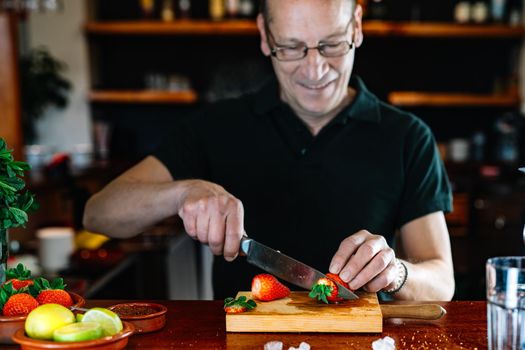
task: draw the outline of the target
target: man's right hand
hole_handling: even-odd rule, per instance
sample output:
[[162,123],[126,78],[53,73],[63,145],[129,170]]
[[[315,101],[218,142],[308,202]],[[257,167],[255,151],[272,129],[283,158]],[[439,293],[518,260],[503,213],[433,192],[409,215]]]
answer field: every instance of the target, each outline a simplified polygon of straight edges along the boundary
[[222,187],[213,183],[201,180],[187,180],[185,184],[184,196],[182,196],[178,214],[183,220],[185,229],[189,236],[209,246],[213,254],[218,255],[223,255],[227,261],[232,261],[238,256],[239,244],[244,232],[244,210],[241,201],[229,193]]

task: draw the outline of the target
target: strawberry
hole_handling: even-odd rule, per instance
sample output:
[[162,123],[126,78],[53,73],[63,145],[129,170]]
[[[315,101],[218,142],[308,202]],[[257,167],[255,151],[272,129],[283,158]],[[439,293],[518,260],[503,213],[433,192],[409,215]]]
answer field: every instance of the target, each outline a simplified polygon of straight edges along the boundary
[[51,283],[47,280],[43,278],[39,278],[35,280],[33,285],[29,289],[32,295],[36,296],[36,300],[41,304],[47,304],[52,303],[59,304],[63,306],[68,307],[72,306],[73,301],[70,295],[64,290],[65,286],[62,278],[58,278],[54,279]]
[[284,298],[290,295],[290,289],[277,280],[273,275],[267,274],[258,274],[253,278],[252,283],[251,291],[254,298],[263,301],[269,301]]
[[231,298],[226,298],[224,301],[224,310],[228,313],[240,313],[245,312],[252,309],[256,307],[256,304],[254,300],[248,299],[244,296],[240,296],[240,297],[236,299],[229,297]]
[[1,309],[4,316],[9,316],[26,315],[40,304],[30,295],[20,290],[14,289],[11,283],[3,285],[0,289],[0,311]]
[[38,301],[28,293],[19,293],[11,296],[7,301],[3,307],[2,311],[4,316],[9,316],[26,315],[34,309],[39,306]]
[[31,271],[26,269],[23,264],[19,263],[16,268],[12,268],[8,269],[6,273],[6,277],[7,281],[4,283],[12,283],[13,289],[19,290],[33,284],[31,277]]
[[347,282],[344,282],[339,276],[339,275],[331,273],[326,273],[326,276],[333,281],[338,283],[348,289],[350,289],[350,288]]
[[309,297],[314,298],[325,303],[336,303],[344,299],[338,296],[338,288],[334,281],[329,278],[320,278],[312,288],[311,292],[309,293]]

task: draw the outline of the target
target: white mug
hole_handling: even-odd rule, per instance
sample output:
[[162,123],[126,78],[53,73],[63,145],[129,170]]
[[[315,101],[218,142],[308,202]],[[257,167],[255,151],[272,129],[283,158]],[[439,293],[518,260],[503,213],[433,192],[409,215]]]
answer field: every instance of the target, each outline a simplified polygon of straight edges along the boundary
[[39,243],[39,258],[41,266],[46,273],[55,273],[61,270],[66,269],[69,265],[69,259],[74,250],[74,230],[69,227],[48,227],[37,230],[36,236],[37,236]]

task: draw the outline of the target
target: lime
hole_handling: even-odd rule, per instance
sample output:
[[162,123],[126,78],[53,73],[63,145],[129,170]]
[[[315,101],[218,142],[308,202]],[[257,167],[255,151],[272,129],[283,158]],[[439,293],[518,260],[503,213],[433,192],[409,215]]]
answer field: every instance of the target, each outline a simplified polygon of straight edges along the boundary
[[85,313],[82,319],[82,322],[95,322],[101,325],[105,336],[111,336],[121,331],[123,328],[122,322],[117,314],[105,308],[96,307],[89,310]]
[[76,314],[76,322],[82,322],[82,320],[84,315],[82,314]]
[[99,323],[91,322],[83,322],[79,323],[75,323],[64,326],[59,328],[54,331],[53,336],[53,341],[64,342],[68,342],[85,341],[97,339],[103,337],[103,332],[102,328]]
[[25,322],[25,332],[29,337],[37,339],[49,340],[53,338],[53,331],[56,329],[75,322],[75,316],[69,309],[61,305],[55,304],[44,304],[36,308],[29,313]]

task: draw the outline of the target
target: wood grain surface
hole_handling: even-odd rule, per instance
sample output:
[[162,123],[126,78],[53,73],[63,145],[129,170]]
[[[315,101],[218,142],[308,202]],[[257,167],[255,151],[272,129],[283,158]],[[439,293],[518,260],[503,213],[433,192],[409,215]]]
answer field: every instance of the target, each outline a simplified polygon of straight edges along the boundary
[[[262,350],[266,342],[274,340],[283,342],[285,349],[298,346],[303,341],[311,344],[311,349],[336,350],[346,349],[361,350],[370,350],[372,342],[388,335],[395,340],[397,350],[411,350],[415,349],[428,350],[478,350],[487,349],[486,301],[470,301],[438,302],[447,310],[447,314],[439,320],[431,321],[399,319],[394,318],[383,320],[383,333],[312,333],[308,332],[292,333],[239,333],[225,332],[225,314],[223,308],[223,301],[148,301],[164,304],[168,309],[166,326],[158,332],[134,335],[129,338],[127,350],[144,349],[171,349]],[[128,301],[129,300],[87,300],[87,307],[101,306],[105,307]],[[417,302],[394,302],[387,305],[421,305]],[[20,347],[1,344],[0,349],[5,350],[14,350]]]
[[[286,298],[266,302],[257,301],[257,308],[244,313],[226,315],[226,331],[231,332],[343,332],[347,333],[358,332],[380,333],[382,329],[382,315],[376,293],[358,292],[360,299],[344,301],[338,304],[326,304],[308,297],[308,292],[293,292]],[[243,296],[253,299],[251,292],[239,292],[236,297]]]

